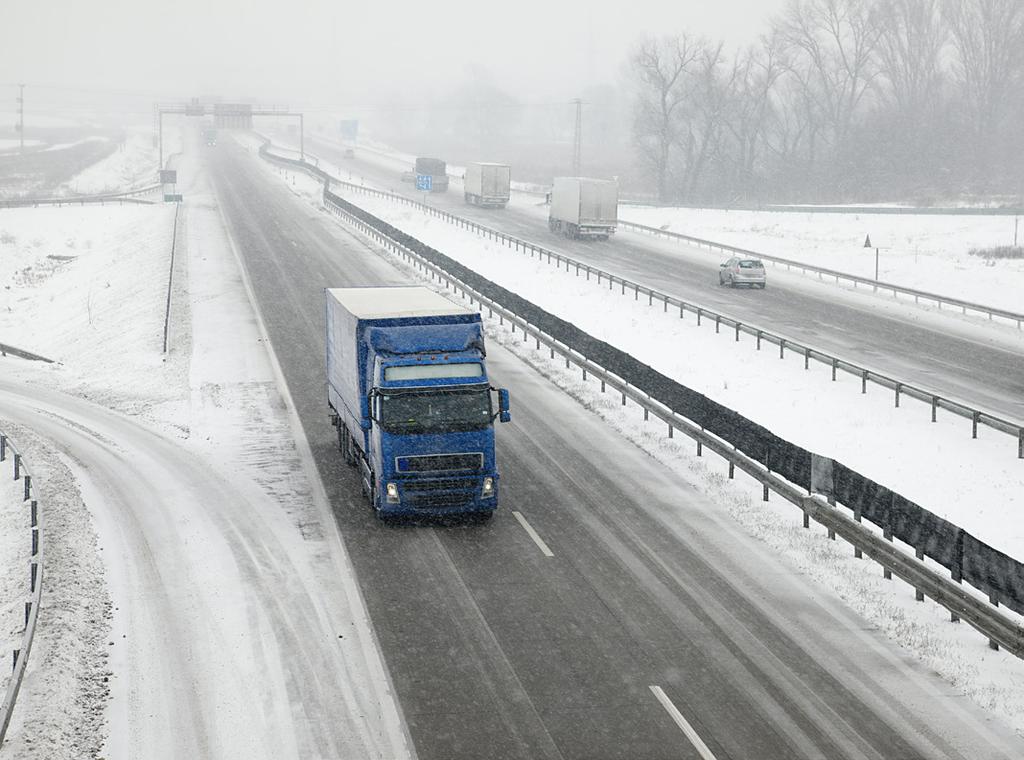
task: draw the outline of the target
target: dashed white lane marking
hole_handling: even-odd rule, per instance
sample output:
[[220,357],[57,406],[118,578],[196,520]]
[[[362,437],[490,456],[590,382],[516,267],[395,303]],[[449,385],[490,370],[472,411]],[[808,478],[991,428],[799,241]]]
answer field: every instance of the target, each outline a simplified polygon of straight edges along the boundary
[[538,546],[544,555],[548,557],[554,557],[553,553],[535,530],[520,512],[513,510],[512,513],[537,546]]
[[668,697],[660,686],[650,684],[649,688],[698,752],[703,760],[716,760],[715,756],[710,750],[693,728]]

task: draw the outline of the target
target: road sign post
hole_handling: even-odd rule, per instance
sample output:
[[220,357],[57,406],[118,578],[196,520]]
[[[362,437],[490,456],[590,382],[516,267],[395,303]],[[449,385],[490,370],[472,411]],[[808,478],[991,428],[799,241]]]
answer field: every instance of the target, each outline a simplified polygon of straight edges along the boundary
[[874,288],[877,292],[877,285],[879,278],[879,247],[872,245],[869,234],[867,235],[863,247],[869,249],[873,247],[875,248],[875,271],[874,278],[875,284]]

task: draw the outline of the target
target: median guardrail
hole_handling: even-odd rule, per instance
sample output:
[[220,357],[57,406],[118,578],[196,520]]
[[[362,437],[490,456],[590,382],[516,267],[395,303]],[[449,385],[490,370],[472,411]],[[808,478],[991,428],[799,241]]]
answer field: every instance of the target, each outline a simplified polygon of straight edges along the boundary
[[[881,565],[887,578],[895,575],[914,587],[918,601],[928,597],[950,611],[953,623],[962,619],[988,638],[991,648],[1003,647],[1018,657],[1024,657],[1024,627],[998,610],[999,602],[1024,615],[1024,565],[975,539],[969,533],[837,463],[783,441],[749,420],[685,388],[490,281],[325,189],[324,202],[328,209],[434,281],[505,323],[530,341],[581,370],[584,381],[591,377],[600,381],[603,393],[609,387],[621,394],[622,404],[632,401],[643,409],[645,421],[654,416],[666,424],[669,438],[678,430],[696,441],[698,456],[706,447],[728,461],[730,479],[737,468],[763,484],[765,500],[771,490],[802,510],[805,528],[813,520],[826,528],[830,538],[841,537],[853,546],[857,557],[866,556]],[[664,399],[673,395],[702,400],[706,413],[702,425],[692,413],[681,413]],[[949,579],[924,564],[925,555],[951,571]],[[626,370],[610,370],[608,362],[594,359],[594,350]],[[988,602],[962,586],[965,581],[989,596]],[[896,546],[895,537],[916,551],[914,556]],[[881,537],[863,524],[866,519],[882,528]],[[846,505],[853,517],[843,514],[836,504]]]
[[799,270],[805,274],[810,273],[823,277],[834,278],[837,283],[844,281],[857,285],[870,286],[874,289],[892,293],[895,298],[901,295],[914,298],[915,304],[923,301],[934,302],[940,310],[944,306],[960,309],[964,315],[970,312],[986,315],[991,319],[998,317],[1015,323],[1019,330],[1024,322],[1024,313],[984,305],[870,278],[821,267],[799,261],[788,259],[670,231],[619,219],[620,228],[680,241],[699,247],[766,261],[778,266],[784,266],[789,270]]
[[971,437],[976,439],[981,425],[1016,438],[1018,458],[1024,460],[1024,422],[1008,418],[947,394],[943,394],[900,379],[833,354],[758,325],[665,293],[570,257],[473,221],[395,193],[371,188],[338,179],[319,168],[299,160],[275,155],[269,151],[267,142],[260,148],[260,155],[270,160],[304,169],[320,180],[360,193],[383,198],[412,207],[503,244],[518,252],[540,257],[555,266],[596,281],[597,286],[607,283],[609,289],[618,288],[623,295],[630,293],[638,300],[643,295],[653,307],[657,302],[666,312],[671,308],[678,311],[681,319],[688,313],[695,316],[698,324],[713,323],[717,332],[723,327],[734,332],[737,342],[742,333],[754,337],[757,350],[761,349],[762,343],[777,346],[782,358],[787,350],[802,356],[807,370],[812,360],[830,368],[832,382],[836,380],[838,371],[842,371],[859,379],[862,393],[866,393],[869,383],[885,388],[893,393],[894,406],[899,407],[906,397],[928,404],[932,422],[937,422],[938,409],[945,410],[971,421]]
[[43,575],[43,550],[41,516],[37,500],[32,498],[33,487],[31,475],[23,459],[6,434],[0,433],[0,463],[6,462],[9,457],[13,457],[13,476],[15,481],[23,480],[23,501],[29,504],[29,524],[31,536],[31,556],[29,570],[29,600],[25,602],[25,621],[20,648],[13,651],[13,671],[0,708],[0,749],[5,739],[25,673],[36,629],[41,598]]

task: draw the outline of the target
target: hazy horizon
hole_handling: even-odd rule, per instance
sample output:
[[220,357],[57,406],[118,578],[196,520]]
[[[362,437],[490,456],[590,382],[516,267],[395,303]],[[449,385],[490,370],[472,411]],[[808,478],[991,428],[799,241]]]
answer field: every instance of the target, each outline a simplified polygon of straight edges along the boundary
[[53,4],[21,4],[5,9],[6,22],[0,32],[0,111],[13,110],[17,83],[25,83],[34,104],[107,98],[179,98],[211,96],[326,107],[393,105],[396,98],[415,105],[434,101],[458,83],[482,78],[525,102],[564,98],[618,78],[630,47],[642,36],[681,32],[723,40],[733,49],[755,41],[785,1],[722,0],[713,4],[644,0],[608,8],[580,2],[553,4],[529,0],[499,11],[465,0],[449,0],[443,3],[359,4],[308,0],[293,4],[264,0],[220,2],[210,5],[193,0],[164,5],[105,0],[85,4],[66,1]]

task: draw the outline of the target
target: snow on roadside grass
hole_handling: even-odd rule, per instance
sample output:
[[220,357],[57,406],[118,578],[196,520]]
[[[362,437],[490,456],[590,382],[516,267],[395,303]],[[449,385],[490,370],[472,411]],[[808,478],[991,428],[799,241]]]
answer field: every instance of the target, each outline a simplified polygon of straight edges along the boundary
[[[620,206],[620,219],[817,266],[874,278],[875,250],[862,247],[867,236],[879,249],[879,280],[1018,312],[1024,310],[1020,294],[1024,288],[1024,260],[989,260],[968,254],[970,249],[1010,245],[1014,242],[1015,224],[1014,216],[782,212]],[[1024,240],[1024,226],[1018,225],[1018,241]],[[728,255],[710,252],[724,259]]]
[[[174,206],[162,205],[51,207],[2,210],[0,218],[0,341],[56,360],[44,370],[59,388],[131,409],[170,392],[161,350]],[[138,355],[135,377],[126,383],[123,355]],[[124,330],[126,319],[135,329]]]
[[[95,194],[123,191],[154,184],[157,180],[158,148],[149,132],[132,134],[107,157],[63,183],[56,195]],[[175,129],[164,129],[164,160],[181,149],[181,140],[179,131]]]

